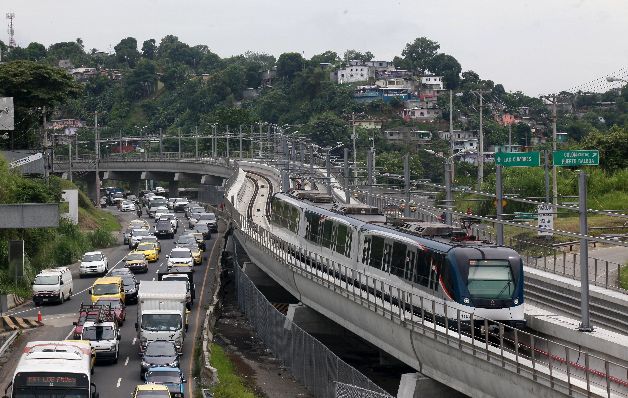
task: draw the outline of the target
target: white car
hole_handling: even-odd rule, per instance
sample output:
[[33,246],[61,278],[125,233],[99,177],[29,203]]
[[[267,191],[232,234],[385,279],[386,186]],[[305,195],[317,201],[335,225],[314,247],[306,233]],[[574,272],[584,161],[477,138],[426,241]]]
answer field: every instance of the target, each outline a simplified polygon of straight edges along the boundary
[[133,212],[136,211],[136,207],[134,203],[130,201],[123,201],[120,209],[122,212],[133,211]]
[[130,239],[129,242],[129,248],[131,249],[135,248],[142,239],[144,237],[153,235],[151,232],[146,229],[133,229],[131,233]]
[[173,209],[174,205],[174,204],[179,198],[174,198],[170,197],[172,198],[168,198],[168,203],[167,207],[171,210]]
[[98,251],[85,253],[81,261],[79,268],[79,276],[82,277],[86,275],[105,275],[108,271],[108,259],[102,252]]
[[172,226],[175,231],[178,229],[179,223],[178,219],[175,214],[171,213],[168,213],[161,215],[159,219],[167,219],[171,222]]
[[174,247],[171,251],[168,257],[167,265],[168,269],[172,267],[179,266],[186,266],[193,267],[193,259],[191,250],[187,248],[181,247]]
[[73,281],[71,271],[66,267],[59,267],[51,269],[44,269],[36,276],[32,284],[33,298],[34,305],[40,305],[43,303],[55,301],[62,303],[66,300],[71,298],[73,290]]
[[[169,212],[168,208],[164,206],[159,206],[155,208],[154,209],[154,217],[156,220],[158,219]],[[153,211],[153,209],[150,210]]]

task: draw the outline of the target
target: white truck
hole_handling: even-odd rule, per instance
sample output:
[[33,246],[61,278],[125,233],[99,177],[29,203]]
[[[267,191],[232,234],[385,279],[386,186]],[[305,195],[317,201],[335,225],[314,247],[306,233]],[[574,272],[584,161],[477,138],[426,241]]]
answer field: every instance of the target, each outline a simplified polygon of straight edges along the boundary
[[138,336],[140,352],[143,352],[148,342],[158,340],[173,341],[178,352],[182,353],[185,336],[187,329],[187,311],[186,306],[188,299],[186,282],[178,281],[142,281],[139,288],[138,299],[137,321],[135,325]]
[[89,341],[91,346],[95,351],[96,357],[99,361],[108,360],[113,363],[117,363],[119,358],[121,334],[117,322],[115,321],[113,313],[111,309],[101,308],[98,319],[94,320],[85,321],[82,329],[81,340],[85,340]]

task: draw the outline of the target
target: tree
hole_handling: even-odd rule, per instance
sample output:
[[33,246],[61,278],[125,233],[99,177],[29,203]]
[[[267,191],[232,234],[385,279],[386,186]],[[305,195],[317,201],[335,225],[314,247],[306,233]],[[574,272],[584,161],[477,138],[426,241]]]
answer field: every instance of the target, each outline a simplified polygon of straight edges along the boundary
[[430,62],[440,48],[440,45],[436,42],[420,36],[411,43],[407,43],[401,54],[406,62],[406,66],[410,69],[419,71],[420,73],[424,73],[430,66]]
[[459,86],[460,82],[461,65],[454,57],[443,53],[433,56],[427,63],[429,70],[436,75],[443,76],[446,88],[451,89],[455,89]]
[[82,45],[76,42],[60,42],[51,45],[48,50],[47,58],[54,62],[56,65],[56,62],[62,59],[68,59],[76,65],[81,65],[86,58]]
[[47,55],[47,51],[44,45],[36,42],[32,42],[26,47],[27,59],[34,61],[40,61],[44,59]]
[[141,49],[143,57],[151,60],[155,57],[157,50],[156,42],[155,39],[148,39],[143,42],[142,49]]
[[329,50],[320,54],[314,55],[310,60],[310,65],[313,67],[318,67],[322,63],[329,63],[335,66],[335,65],[339,64],[340,60],[337,53],[333,51]]
[[142,59],[134,70],[126,76],[123,82],[125,96],[130,100],[139,99],[151,94],[154,90],[157,79],[156,70],[154,63],[148,60]]
[[371,61],[374,57],[374,56],[369,50],[364,53],[354,50],[346,50],[342,58],[346,61],[357,60],[365,62],[367,61]]
[[312,117],[308,123],[303,128],[304,132],[318,145],[323,146],[335,146],[339,142],[347,141],[349,138],[349,132],[347,124],[345,121],[332,112],[327,111]]
[[607,133],[597,130],[593,130],[582,140],[581,149],[595,149],[599,150],[600,156],[600,165],[606,172],[614,172],[623,169],[628,168],[628,145],[625,144],[628,142],[628,127],[612,126]]
[[125,63],[131,68],[135,67],[139,58],[140,58],[140,54],[137,49],[137,40],[132,37],[128,37],[121,40],[114,48],[116,55],[117,61],[120,63]]
[[44,109],[49,113],[58,105],[70,98],[76,96],[80,93],[80,86],[63,70],[40,63],[22,60],[0,64],[0,96],[14,97],[15,115],[15,130],[10,132],[11,148],[32,148],[39,140],[37,135]]
[[186,78],[186,71],[185,66],[178,64],[171,64],[166,67],[162,76],[161,80],[164,84],[165,88],[169,90],[173,90],[180,85],[185,82]]
[[292,52],[290,53],[284,53],[279,56],[277,63],[277,76],[291,80],[298,71],[302,70],[305,62],[303,58],[299,53]]

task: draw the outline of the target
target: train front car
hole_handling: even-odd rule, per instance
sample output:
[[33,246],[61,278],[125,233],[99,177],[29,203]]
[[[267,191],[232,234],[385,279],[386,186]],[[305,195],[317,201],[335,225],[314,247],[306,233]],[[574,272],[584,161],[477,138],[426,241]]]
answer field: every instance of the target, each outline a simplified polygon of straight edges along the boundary
[[452,300],[464,306],[469,313],[473,313],[476,320],[481,323],[486,319],[503,323],[513,327],[524,328],[526,323],[524,316],[524,289],[523,266],[522,261],[518,253],[510,248],[493,246],[476,245],[464,247],[456,247],[449,251],[447,258],[451,271],[450,275],[443,274],[444,283]]

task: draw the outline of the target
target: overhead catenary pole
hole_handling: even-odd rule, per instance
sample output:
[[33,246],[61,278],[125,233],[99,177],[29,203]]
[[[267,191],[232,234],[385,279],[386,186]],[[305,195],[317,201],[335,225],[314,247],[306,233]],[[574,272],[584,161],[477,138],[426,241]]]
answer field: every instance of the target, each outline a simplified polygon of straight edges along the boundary
[[356,114],[352,113],[352,130],[353,152],[353,184],[357,183],[356,182],[357,176],[357,158],[356,139],[357,139],[356,132],[355,119],[355,115]]
[[198,155],[198,126],[195,126],[195,157],[197,160],[199,156]]
[[69,153],[69,158],[68,156],[69,164],[69,172],[68,177],[69,181],[73,182],[72,161],[72,141],[70,138],[69,143],[69,149],[68,147]]
[[348,148],[344,148],[344,181],[345,199],[345,203],[348,204],[350,203],[349,180],[349,175],[348,154],[349,150]]
[[162,130],[160,127],[159,132],[159,147],[160,157],[163,156],[163,141]]
[[[585,332],[591,332],[593,329],[590,323],[589,304],[589,281],[588,258],[588,242],[586,238],[580,239],[580,272],[581,276],[580,280],[581,288],[581,322],[579,330]],[[579,231],[581,235],[588,235],[587,216],[587,177],[584,171],[580,171],[579,178],[579,211],[580,215],[579,219],[580,229]]]
[[99,166],[99,159],[100,155],[99,146],[98,118],[98,113],[96,110],[94,117],[94,123],[95,145],[95,153],[96,157],[95,162],[95,174],[96,196],[96,206],[100,206],[100,189]]
[[243,140],[242,125],[240,125],[239,128],[239,157],[241,161],[243,158]]
[[512,125],[510,122],[508,125],[509,129],[508,140],[508,152],[512,152]]
[[547,150],[544,150],[544,161],[545,193],[545,201],[546,203],[550,203],[550,189],[549,184],[550,186],[549,167],[549,155]]
[[447,225],[453,225],[453,219],[451,211],[453,206],[453,201],[451,176],[451,172],[450,168],[453,162],[453,157],[450,157],[445,160],[445,181],[446,199],[445,208],[446,206],[445,216],[445,220],[444,220]]
[[229,127],[227,124],[226,129],[226,157],[228,162],[230,155],[230,145],[229,140],[230,142],[229,135]]
[[477,158],[478,170],[477,180],[478,184],[478,190],[482,191],[481,190],[483,181],[484,171],[484,146],[483,123],[483,93],[487,92],[487,90],[477,90],[473,91],[479,96],[480,107],[479,112],[479,127],[478,154]]
[[[554,153],[557,149],[557,100],[556,95],[552,95],[552,142],[552,147]],[[558,198],[557,175],[557,167],[553,164],[552,171],[553,197],[553,203],[554,205],[558,204]]]
[[[503,207],[503,196],[502,173],[502,165],[496,165],[496,218],[498,221],[502,221]],[[496,235],[497,245],[502,246],[504,245],[504,231],[502,223],[498,222],[496,225]]]
[[326,152],[326,158],[325,160],[326,164],[326,168],[327,188],[328,193],[331,197],[332,193],[331,172],[330,149],[329,148]]
[[262,128],[262,124],[260,121],[259,128],[259,158],[262,159],[263,155],[263,144],[262,133],[263,135]]
[[373,177],[373,150],[372,148],[367,151],[367,177],[368,193],[368,197],[367,204],[371,206],[373,205],[373,184],[374,186]]
[[181,130],[182,129],[178,128],[178,158],[181,159]]
[[407,153],[404,157],[404,185],[405,201],[406,201],[404,209],[404,216],[409,219],[410,215],[410,177],[409,160],[409,156]]

